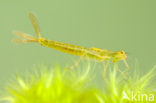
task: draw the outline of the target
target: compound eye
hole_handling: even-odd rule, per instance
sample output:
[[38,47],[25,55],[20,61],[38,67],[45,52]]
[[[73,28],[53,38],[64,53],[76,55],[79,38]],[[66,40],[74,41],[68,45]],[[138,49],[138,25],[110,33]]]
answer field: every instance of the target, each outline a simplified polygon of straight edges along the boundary
[[122,51],[119,53],[124,54],[124,52]]

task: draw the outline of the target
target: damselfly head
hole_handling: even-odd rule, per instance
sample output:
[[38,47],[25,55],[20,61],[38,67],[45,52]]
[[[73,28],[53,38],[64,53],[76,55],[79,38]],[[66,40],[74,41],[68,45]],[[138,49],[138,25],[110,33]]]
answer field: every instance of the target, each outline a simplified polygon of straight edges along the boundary
[[127,59],[127,55],[125,51],[117,51],[119,52],[115,52],[112,54],[113,62],[117,62],[118,61]]

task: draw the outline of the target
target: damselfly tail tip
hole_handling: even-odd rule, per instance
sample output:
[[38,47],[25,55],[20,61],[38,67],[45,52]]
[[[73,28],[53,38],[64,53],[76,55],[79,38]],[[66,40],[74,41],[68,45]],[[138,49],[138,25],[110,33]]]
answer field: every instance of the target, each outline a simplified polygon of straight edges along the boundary
[[30,20],[37,34],[40,39],[42,38],[41,35],[39,25],[38,26],[38,21],[34,14],[30,12],[29,15]]
[[12,42],[19,44],[23,44],[30,43],[37,42],[37,40],[32,40],[20,39],[13,39]]
[[38,39],[28,34],[18,31],[13,31],[13,35],[14,34],[20,38],[15,39],[11,40],[15,43],[25,43],[38,42]]
[[24,33],[23,33],[19,31],[12,31],[13,34],[19,37],[24,37]]
[[20,43],[25,44],[26,43],[25,40],[17,39],[12,39],[12,42],[18,44],[22,44]]

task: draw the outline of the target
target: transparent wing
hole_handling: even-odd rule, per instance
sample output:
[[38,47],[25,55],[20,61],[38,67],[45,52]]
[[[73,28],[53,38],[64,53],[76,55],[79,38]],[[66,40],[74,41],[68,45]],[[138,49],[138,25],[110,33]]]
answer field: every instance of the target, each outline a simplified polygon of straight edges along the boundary
[[33,13],[29,13],[29,16],[33,26],[39,38],[41,38],[40,30],[37,19],[36,18]]

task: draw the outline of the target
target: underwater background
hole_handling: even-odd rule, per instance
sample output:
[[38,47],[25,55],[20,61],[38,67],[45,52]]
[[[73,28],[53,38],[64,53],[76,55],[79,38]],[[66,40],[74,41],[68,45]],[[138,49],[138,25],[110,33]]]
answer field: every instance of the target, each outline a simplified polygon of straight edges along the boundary
[[110,50],[114,51],[123,50],[128,53],[128,61],[129,65],[133,67],[137,61],[138,69],[143,73],[149,71],[156,63],[156,1],[154,0],[90,0],[37,0],[0,0],[0,65],[0,88],[4,87],[8,80],[10,80],[15,73],[23,71],[30,70],[33,65],[44,64],[52,65],[59,64],[64,67],[72,65],[74,59],[75,61],[79,57],[57,51],[50,48],[46,48],[34,43],[30,44],[24,44],[18,45],[10,41],[15,37],[12,33],[13,30],[17,30],[37,36],[36,35],[33,28],[29,20],[28,15],[29,12],[33,12],[36,16],[39,22],[41,30],[42,36],[46,38],[63,42],[71,44],[83,46],[88,47],[96,47]]

